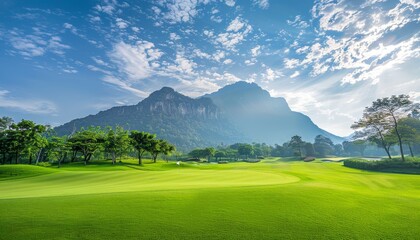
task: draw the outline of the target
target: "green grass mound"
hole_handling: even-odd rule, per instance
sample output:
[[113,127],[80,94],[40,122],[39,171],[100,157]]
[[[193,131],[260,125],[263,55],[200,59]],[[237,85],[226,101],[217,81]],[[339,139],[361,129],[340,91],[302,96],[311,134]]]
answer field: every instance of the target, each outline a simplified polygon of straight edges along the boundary
[[21,178],[32,177],[47,174],[53,173],[56,171],[53,169],[47,168],[39,166],[27,165],[2,165],[4,166],[0,166],[0,181],[3,180],[7,180]]

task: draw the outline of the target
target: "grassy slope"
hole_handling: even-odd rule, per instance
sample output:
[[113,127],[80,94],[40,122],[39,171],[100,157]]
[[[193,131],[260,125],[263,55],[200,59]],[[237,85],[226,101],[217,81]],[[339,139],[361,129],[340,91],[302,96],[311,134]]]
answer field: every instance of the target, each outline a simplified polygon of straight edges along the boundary
[[[282,238],[331,239],[414,239],[420,237],[420,177],[416,175],[378,173],[361,171],[344,167],[340,163],[318,162],[305,163],[289,161],[268,160],[260,163],[240,163],[221,165],[180,165],[162,163],[140,167],[133,165],[122,166],[94,165],[86,167],[76,165],[64,166],[61,170],[27,166],[18,166],[27,169],[29,176],[16,178],[12,176],[0,182],[0,239],[141,239],[278,239]],[[0,180],[5,168],[11,166],[0,166]]]

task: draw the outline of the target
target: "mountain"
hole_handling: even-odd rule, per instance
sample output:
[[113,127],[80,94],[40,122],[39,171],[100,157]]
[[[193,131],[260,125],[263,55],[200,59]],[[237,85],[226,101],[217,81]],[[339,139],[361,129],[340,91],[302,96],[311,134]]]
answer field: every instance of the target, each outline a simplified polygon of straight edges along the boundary
[[296,135],[302,136],[303,140],[313,142],[316,135],[323,135],[335,142],[343,142],[342,138],[323,130],[313,123],[309,117],[301,113],[292,111],[284,98],[277,98],[271,97],[269,93],[254,83],[241,82],[237,82],[233,84],[226,86],[218,91],[204,96],[204,98],[210,98],[220,109],[223,115],[243,134],[256,142],[264,142],[269,144],[282,143],[290,140],[291,136]]
[[114,107],[108,110],[102,111],[95,115],[90,115],[84,118],[73,120],[61,126],[55,128],[56,132],[61,135],[69,134],[83,127],[86,128],[90,126],[121,126],[129,130],[135,130],[144,131],[156,134],[158,138],[165,139],[175,144],[177,148],[184,151],[199,147],[214,145],[218,145],[222,143],[233,143],[244,139],[244,136],[235,129],[222,115],[219,108],[208,98],[204,98],[194,99],[183,95],[168,87],[164,87],[158,91],[154,92],[148,97],[136,105]]
[[126,129],[144,131],[156,134],[158,138],[166,139],[176,145],[179,150],[188,151],[196,147],[215,146],[221,144],[229,144],[239,142],[256,142],[272,144],[281,144],[289,140],[294,135],[300,135],[304,140],[313,142],[315,136],[321,134],[336,142],[342,142],[343,139],[321,129],[312,122],[310,118],[303,114],[291,110],[284,98],[272,98],[269,93],[253,83],[239,82],[226,86],[218,91],[195,99],[182,95],[167,86],[153,93],[148,97],[136,105],[115,107],[83,118],[73,120],[61,126],[54,128],[59,135],[69,134],[83,127],[96,126],[121,126]]

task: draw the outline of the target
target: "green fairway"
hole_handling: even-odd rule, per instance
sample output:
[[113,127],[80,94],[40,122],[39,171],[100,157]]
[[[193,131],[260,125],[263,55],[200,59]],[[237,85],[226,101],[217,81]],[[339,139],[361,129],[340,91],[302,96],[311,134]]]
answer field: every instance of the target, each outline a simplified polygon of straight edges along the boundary
[[106,162],[93,163],[85,167],[79,164],[65,165],[61,168],[26,166],[0,166],[0,239],[418,239],[420,235],[420,175],[398,174],[363,171],[344,167],[341,162],[316,161],[307,163],[296,161],[283,161],[279,159],[269,159],[258,163],[196,164],[183,163],[179,166],[172,162],[168,163],[146,164],[142,167],[131,164],[113,166]]

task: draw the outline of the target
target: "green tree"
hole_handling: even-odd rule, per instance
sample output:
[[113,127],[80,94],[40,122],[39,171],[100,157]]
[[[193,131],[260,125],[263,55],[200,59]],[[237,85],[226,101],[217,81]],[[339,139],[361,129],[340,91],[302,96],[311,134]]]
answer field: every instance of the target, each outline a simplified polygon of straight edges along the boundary
[[90,161],[94,153],[100,149],[105,140],[104,133],[100,128],[95,128],[91,127],[86,130],[82,129],[71,136],[68,141],[72,147],[73,150],[76,149],[82,153],[85,166]]
[[136,130],[132,131],[131,130],[130,136],[131,140],[131,144],[138,154],[139,165],[142,165],[142,157],[151,147],[151,145],[156,135],[145,132],[134,131]]
[[379,124],[384,126],[385,129],[391,126],[395,132],[397,137],[402,161],[405,161],[402,138],[398,126],[399,119],[406,117],[412,110],[414,105],[409,99],[408,95],[393,95],[390,97],[375,100],[371,106],[365,109],[365,113],[369,115],[381,115]]
[[59,136],[52,136],[49,140],[48,138],[48,143],[47,147],[50,153],[51,157],[55,158],[57,161],[57,167],[60,168],[62,163],[65,159],[70,149],[68,144],[66,143],[67,141],[67,136],[57,137]]
[[208,162],[212,161],[211,160],[211,157],[214,156],[214,155],[216,151],[213,147],[209,147],[204,149],[203,148],[203,153],[204,157],[206,157]]
[[29,157],[29,163],[32,164],[32,159],[34,152],[41,149],[46,144],[45,140],[41,134],[46,131],[46,127],[42,125],[38,125],[33,122],[29,120],[23,120],[16,124],[11,124],[8,131],[9,149],[15,153],[15,163],[19,163],[19,158],[21,154],[26,153]]
[[[160,148],[161,152],[160,153],[166,156],[170,155],[175,152],[176,152],[176,147],[167,141],[163,140],[162,140],[160,144]],[[167,160],[168,163],[168,158],[166,158]]]
[[161,139],[155,140],[157,139],[153,139],[151,142],[147,151],[152,155],[153,162],[156,163],[157,157],[160,154],[165,154],[165,155],[169,154],[174,151],[175,151],[175,147],[173,145],[166,141]]
[[221,151],[220,150],[216,151],[214,156],[216,159],[216,161],[220,161],[222,159],[220,158],[226,157],[226,155],[225,151]]
[[365,140],[360,139],[356,140],[352,142],[355,150],[357,150],[360,154],[360,156],[364,156],[364,152],[367,146],[367,141]]
[[402,142],[406,144],[409,148],[411,157],[414,157],[413,149],[413,145],[419,143],[420,143],[420,120],[415,118],[409,117],[408,118],[404,118],[399,120],[399,129],[401,136]]
[[247,159],[254,154],[254,150],[252,145],[248,144],[241,144],[238,148],[238,154],[242,156],[245,156],[246,158]]
[[324,136],[320,135],[317,135],[315,138],[314,147],[316,154],[318,154],[320,156],[324,156],[328,155],[332,153],[334,149],[334,145],[332,141],[328,138]]
[[105,151],[111,155],[112,160],[112,164],[116,164],[116,157],[121,156],[128,151],[130,144],[130,139],[127,131],[126,131],[121,127],[117,126],[115,130],[111,129],[110,128],[108,132],[106,135],[105,141],[104,143]]
[[298,157],[303,157],[302,152],[302,147],[304,143],[301,137],[297,135],[294,135],[289,142],[289,146],[293,149],[295,155],[300,156]]
[[[392,138],[385,138],[385,135],[389,132],[392,127],[390,123],[384,120],[386,117],[384,113],[378,112],[369,112],[366,108],[363,114],[363,117],[352,125],[351,128],[356,130],[358,129],[362,129],[361,131],[357,131],[354,139],[368,139],[373,142],[375,142],[378,146],[383,148],[388,156],[389,159],[391,159],[391,155],[389,150],[392,142],[386,141]],[[348,147],[355,147],[352,145]]]

